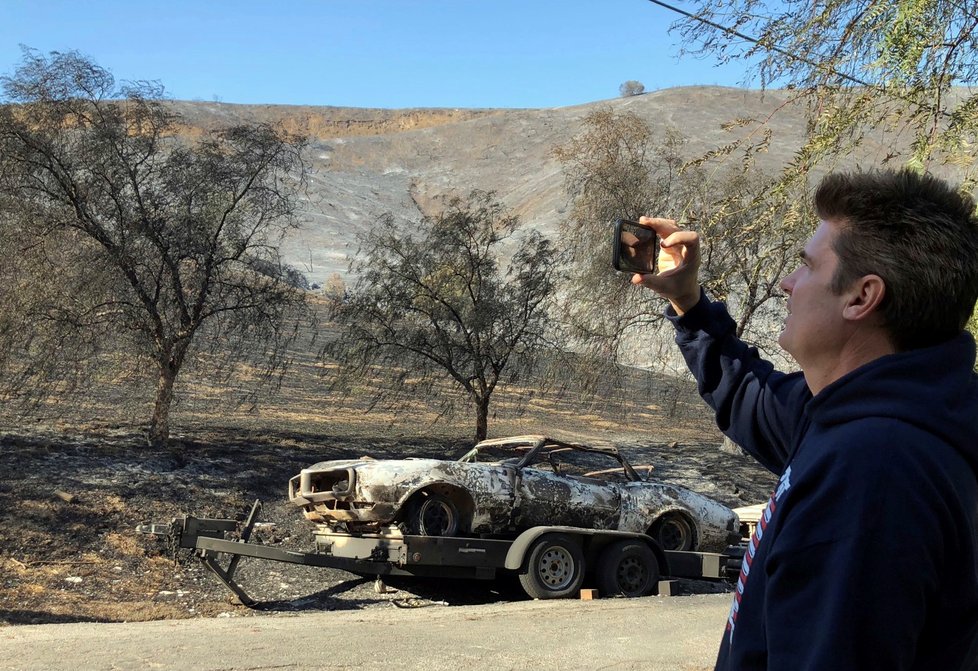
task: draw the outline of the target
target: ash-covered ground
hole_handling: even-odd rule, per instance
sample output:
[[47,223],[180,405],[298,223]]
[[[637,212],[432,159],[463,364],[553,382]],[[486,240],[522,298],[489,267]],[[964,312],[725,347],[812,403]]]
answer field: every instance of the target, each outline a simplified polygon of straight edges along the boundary
[[[255,498],[263,501],[263,511],[253,541],[281,548],[312,550],[312,526],[287,499],[287,481],[303,467],[320,460],[370,455],[377,458],[430,457],[455,459],[471,447],[472,441],[458,438],[348,435],[243,434],[238,431],[209,430],[192,436],[176,436],[169,449],[152,451],[139,436],[123,431],[75,436],[40,432],[4,434],[0,440],[0,623],[15,624],[91,621],[115,621],[247,615],[286,611],[443,606],[527,599],[512,576],[486,582],[390,578],[380,592],[374,581],[341,571],[244,558],[238,570],[238,581],[260,605],[252,609],[241,607],[188,551],[176,551],[158,538],[135,533],[136,525],[148,521],[167,522],[183,513],[203,517],[244,517]],[[616,443],[633,463],[655,463],[657,478],[694,489],[732,507],[764,501],[776,479],[743,455],[721,450],[718,441],[658,443],[631,438]],[[728,586],[691,581],[689,591],[726,590]]]

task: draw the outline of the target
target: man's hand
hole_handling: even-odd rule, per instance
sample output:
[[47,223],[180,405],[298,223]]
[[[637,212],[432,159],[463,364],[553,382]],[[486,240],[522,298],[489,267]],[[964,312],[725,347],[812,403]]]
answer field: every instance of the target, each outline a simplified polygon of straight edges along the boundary
[[646,217],[639,218],[639,224],[655,230],[661,240],[657,274],[634,274],[631,280],[633,284],[645,286],[670,301],[677,313],[681,315],[696,305],[700,298],[698,271],[700,261],[699,248],[699,238],[697,232],[679,229],[674,220]]

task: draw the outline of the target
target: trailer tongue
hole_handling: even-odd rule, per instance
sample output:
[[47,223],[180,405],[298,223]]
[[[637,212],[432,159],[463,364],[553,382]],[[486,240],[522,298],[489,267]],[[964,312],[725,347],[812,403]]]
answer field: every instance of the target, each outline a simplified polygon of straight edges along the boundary
[[[245,607],[257,604],[234,579],[241,557],[343,570],[360,576],[388,576],[392,575],[492,579],[500,569],[517,573],[526,592],[534,598],[557,598],[577,595],[589,568],[602,595],[640,596],[655,593],[661,576],[727,580],[739,565],[742,550],[732,546],[725,554],[664,551],[649,537],[641,534],[560,526],[531,527],[513,539],[495,539],[406,535],[393,526],[376,533],[358,535],[334,532],[321,528],[316,533],[316,549],[312,552],[296,552],[250,542],[262,503],[256,499],[244,523],[231,519],[199,518],[187,515],[175,518],[169,523],[148,523],[137,526],[137,532],[168,538],[176,547],[193,550],[203,564]],[[218,564],[221,554],[230,558],[226,566]]]

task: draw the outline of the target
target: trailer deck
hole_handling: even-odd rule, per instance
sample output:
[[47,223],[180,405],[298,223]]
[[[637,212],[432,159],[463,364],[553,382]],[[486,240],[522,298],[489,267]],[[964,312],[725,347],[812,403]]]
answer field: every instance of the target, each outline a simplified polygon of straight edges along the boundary
[[[314,552],[300,552],[276,548],[250,542],[262,503],[256,500],[243,524],[231,519],[180,516],[169,523],[149,523],[137,526],[137,532],[169,538],[178,547],[194,551],[207,569],[247,607],[256,603],[235,580],[236,569],[242,557],[344,570],[360,576],[420,576],[481,579],[492,579],[501,571],[517,572],[528,594],[537,598],[557,598],[575,593],[583,580],[585,567],[593,564],[603,591],[633,596],[654,592],[660,577],[702,578],[712,580],[729,579],[738,566],[743,551],[732,547],[727,554],[663,551],[653,540],[641,534],[560,526],[531,527],[513,539],[405,535],[394,526],[375,533],[358,535],[317,530]],[[226,567],[219,563],[222,554],[230,557]]]

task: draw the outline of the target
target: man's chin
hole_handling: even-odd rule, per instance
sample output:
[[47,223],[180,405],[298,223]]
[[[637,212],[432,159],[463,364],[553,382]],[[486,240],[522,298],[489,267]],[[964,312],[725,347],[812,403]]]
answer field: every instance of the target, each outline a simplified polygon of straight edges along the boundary
[[778,337],[777,341],[779,346],[785,351],[790,353],[789,344],[789,338],[787,334],[787,327],[781,331]]

